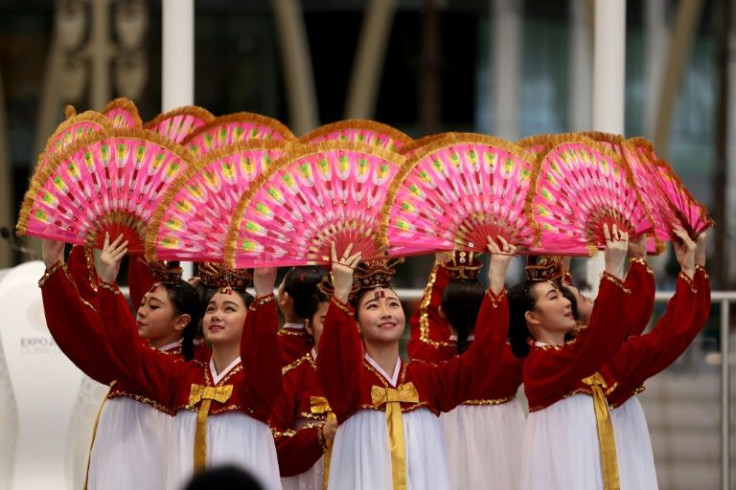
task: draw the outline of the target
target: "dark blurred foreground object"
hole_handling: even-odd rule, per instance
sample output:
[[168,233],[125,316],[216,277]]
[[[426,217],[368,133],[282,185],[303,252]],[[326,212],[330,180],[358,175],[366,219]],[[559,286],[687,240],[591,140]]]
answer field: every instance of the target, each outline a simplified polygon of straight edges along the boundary
[[263,490],[263,488],[254,477],[240,467],[232,466],[221,466],[219,467],[209,468],[195,476],[191,480],[184,490]]

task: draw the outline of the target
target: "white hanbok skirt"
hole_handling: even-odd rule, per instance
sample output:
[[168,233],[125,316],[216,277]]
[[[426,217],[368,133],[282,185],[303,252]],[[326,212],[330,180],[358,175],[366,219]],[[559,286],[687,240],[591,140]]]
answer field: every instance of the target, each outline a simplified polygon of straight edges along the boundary
[[130,490],[152,490],[164,488],[166,479],[167,458],[173,418],[149,405],[124,397],[116,397],[105,401],[100,417],[90,457],[88,479],[88,489],[93,490]]
[[[282,477],[281,479],[283,490],[323,490],[324,484],[324,454],[310,469],[303,473],[289,477]],[[297,429],[309,424],[321,423],[310,419],[303,418],[297,421]]]
[[[281,485],[274,440],[268,425],[240,412],[231,412],[217,415],[210,415],[207,420],[207,447],[206,466],[234,465],[243,468],[256,478],[266,490],[281,490]],[[178,490],[187,484],[193,474],[194,452],[197,412],[188,410],[181,410],[175,415],[169,454],[167,489]]]
[[561,400],[543,409],[529,413],[527,420],[522,449],[521,488],[525,490],[603,490],[603,482],[600,458],[600,448],[592,396],[581,394],[577,394]]
[[440,419],[445,439],[449,467],[451,488],[471,490],[493,488],[499,490],[516,490],[519,486],[521,467],[521,452],[525,420],[524,411],[518,399],[515,398],[509,402],[496,405],[461,405],[449,412],[441,414]]
[[[392,486],[392,469],[386,416],[383,411],[365,409],[357,412],[340,425],[335,437],[329,476],[328,489],[340,490],[344,489],[359,490],[390,490]],[[446,490],[450,488],[449,477],[442,433],[438,417],[425,407],[402,414],[405,444],[408,490]]]
[[656,490],[658,486],[651,442],[645,415],[637,397],[633,396],[620,406],[611,410],[611,417],[615,435],[621,487],[622,490]]

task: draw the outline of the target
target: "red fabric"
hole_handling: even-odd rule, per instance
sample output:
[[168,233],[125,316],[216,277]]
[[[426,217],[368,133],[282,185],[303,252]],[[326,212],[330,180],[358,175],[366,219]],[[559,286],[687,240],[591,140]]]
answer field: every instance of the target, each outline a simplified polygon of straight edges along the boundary
[[696,271],[693,284],[698,291],[694,292],[683,278],[678,278],[675,294],[668,303],[666,312],[657,322],[653,330],[643,335],[629,338],[612,358],[608,364],[604,374],[609,385],[616,383],[616,387],[607,397],[611,406],[619,406],[639,391],[645,381],[665,369],[680,356],[700,332],[710,313],[710,281],[702,271]]
[[596,372],[614,355],[628,335],[628,327],[626,322],[618,321],[621,312],[627,303],[628,295],[621,286],[609,280],[602,280],[595,306],[588,327],[580,333],[576,339],[561,346],[532,346],[530,354],[525,359],[523,371],[524,389],[532,411],[546,407],[575,392],[590,392],[589,388],[580,381]]
[[[486,385],[484,372],[497,369],[507,332],[508,318],[508,304],[504,293],[493,302],[490,293],[485,295],[476,326],[476,340],[464,354],[437,365],[419,361],[402,363],[398,384],[413,382],[419,395],[419,403],[402,403],[402,410],[407,411],[422,407],[426,407],[437,413],[450,410],[465,401],[473,391]],[[345,305],[338,306],[334,297],[327,313],[319,347],[318,378],[331,407],[341,423],[361,408],[373,408],[371,397],[371,386],[388,386],[387,382],[364,358],[361,340],[352,315]]]
[[656,288],[653,273],[647,266],[638,261],[631,261],[624,283],[631,292],[625,311],[629,329],[629,335],[640,335],[646,328],[649,323],[654,309]]
[[[297,364],[283,375],[284,390],[273,410],[271,415],[270,424],[273,430],[281,476],[286,477],[294,476],[308,471],[320,458],[323,454],[323,448],[320,439],[321,426],[327,415],[311,415],[311,396],[325,397],[317,380],[316,367],[309,353],[300,359]],[[306,418],[313,419],[309,425],[296,430],[297,422]]]
[[[230,411],[240,411],[265,423],[282,389],[278,344],[276,338],[278,319],[275,302],[258,299],[250,309],[246,317],[241,344],[241,354],[242,363],[232,370],[218,385],[233,384],[233,394],[225,404],[213,400],[208,413],[215,414]],[[119,376],[124,383],[129,383],[135,393],[150,397],[174,412],[187,406],[191,384],[214,385],[207,364],[196,360],[185,362],[162,355],[142,345],[138,340],[134,321],[130,315],[116,315],[118,321],[107,325],[109,339],[125,367]],[[106,288],[100,288],[100,303],[112,309],[121,296]]]
[[[411,317],[411,336],[414,341],[410,341],[407,347],[410,359],[423,361],[435,364],[454,358],[458,355],[456,342],[450,339],[451,329],[447,321],[439,313],[443,292],[449,281],[449,275],[446,268],[436,264],[419,307]],[[515,396],[522,381],[523,360],[517,359],[513,354],[510,347],[507,343],[502,351],[501,358],[497,370],[488,370],[484,374],[488,382],[485,387],[472,390],[468,395],[468,400],[496,400],[508,398]],[[427,324],[426,331],[427,336],[423,338],[420,331],[420,324],[423,316]]]
[[77,288],[79,294],[83,300],[88,302],[95,307],[97,306],[97,289],[99,285],[99,278],[95,266],[92,248],[79,245],[74,245],[71,249],[67,262],[67,267],[71,277]]
[[128,282],[130,303],[136,311],[142,301],[144,296],[155,282],[148,264],[142,255],[130,255],[128,265]]
[[312,338],[305,329],[297,329],[286,327],[282,327],[278,332],[278,340],[281,351],[282,367],[287,366],[310,352],[313,346]]

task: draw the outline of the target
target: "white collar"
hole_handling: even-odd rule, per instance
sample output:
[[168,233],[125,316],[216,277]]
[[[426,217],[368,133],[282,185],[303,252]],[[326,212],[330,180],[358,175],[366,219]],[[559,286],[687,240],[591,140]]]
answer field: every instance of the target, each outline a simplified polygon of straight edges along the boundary
[[311,355],[314,361],[316,362],[317,358],[317,351],[315,347],[312,347],[311,351]]
[[[449,338],[450,341],[457,341],[457,336],[456,334],[452,334]],[[469,341],[473,341],[474,339],[474,335],[472,334],[468,336],[466,340]]]
[[296,330],[302,330],[305,328],[304,324],[298,323],[286,323],[281,327],[287,329],[285,328]]
[[227,374],[241,362],[241,358],[239,356],[231,362],[221,373],[217,373],[216,370],[213,358],[211,356],[209,363],[209,367],[213,382],[216,386]]
[[388,375],[373,358],[366,353],[365,358],[369,364],[381,374],[393,387],[397,386],[399,376],[402,362],[400,356],[398,359],[392,376]]
[[165,352],[176,349],[181,347],[181,340],[177,340],[179,341],[172,342],[156,349],[162,352]]

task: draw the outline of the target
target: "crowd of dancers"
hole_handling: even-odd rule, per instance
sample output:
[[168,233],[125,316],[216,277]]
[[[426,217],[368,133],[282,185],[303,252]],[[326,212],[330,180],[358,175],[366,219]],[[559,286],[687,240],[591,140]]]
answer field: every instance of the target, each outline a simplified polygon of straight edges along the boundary
[[[115,282],[128,245],[123,238],[106,236],[96,269],[89,248],[73,246],[67,258],[64,243],[45,239],[42,254],[47,268],[40,282],[48,327],[63,352],[87,375],[111,388],[98,417],[88,465],[87,489],[178,489],[204,468],[231,463],[250,471],[265,489],[633,489],[658,488],[647,424],[637,397],[645,381],[671,364],[695,338],[710,314],[709,278],[705,270],[705,236],[691,237],[675,225],[673,247],[680,269],[676,290],[664,313],[645,334],[654,309],[654,277],[646,262],[646,237],[630,238],[624,231],[606,227],[605,268],[595,300],[586,296],[571,282],[566,259],[552,256],[529,257],[523,282],[505,289],[506,270],[518,244],[489,238],[487,280],[480,281],[481,263],[474,252],[438,252],[419,306],[409,319],[391,283],[395,265],[385,260],[362,261],[360,252],[332,250],[329,267],[301,266],[289,269],[275,294],[277,268],[233,269],[218,263],[199,263],[197,277],[185,282],[178,267],[129,255],[129,284],[134,313]],[[400,357],[400,342],[407,322],[411,329],[407,361]],[[528,408],[516,396],[522,384]],[[279,327],[279,308],[285,323]]]

